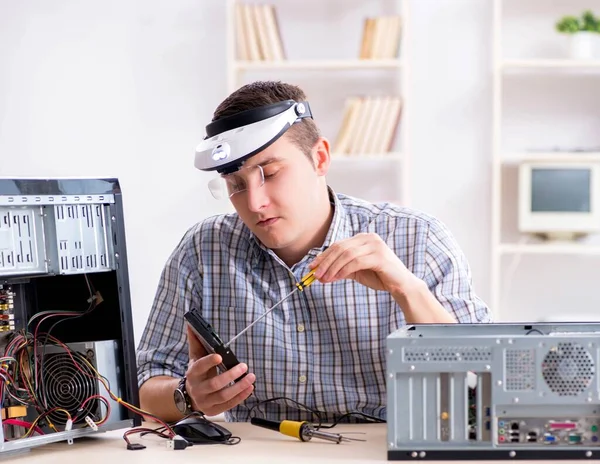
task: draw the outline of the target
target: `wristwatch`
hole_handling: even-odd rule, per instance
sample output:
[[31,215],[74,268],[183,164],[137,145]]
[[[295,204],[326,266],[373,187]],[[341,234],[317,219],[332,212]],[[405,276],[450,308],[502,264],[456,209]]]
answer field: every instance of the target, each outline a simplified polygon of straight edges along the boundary
[[188,415],[194,412],[192,408],[192,403],[186,389],[186,377],[184,376],[180,381],[177,387],[174,391],[174,398],[175,404],[178,410],[184,415]]

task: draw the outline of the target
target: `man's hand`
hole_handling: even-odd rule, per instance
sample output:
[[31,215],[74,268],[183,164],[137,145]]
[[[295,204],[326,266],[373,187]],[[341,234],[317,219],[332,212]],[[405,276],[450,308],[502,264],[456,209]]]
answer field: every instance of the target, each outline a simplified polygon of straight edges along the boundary
[[312,269],[316,268],[315,277],[320,281],[324,283],[332,282],[343,279],[352,279],[375,290],[383,290],[391,293],[404,291],[415,284],[419,279],[411,273],[397,256],[377,234],[371,233],[362,233],[352,237],[335,243],[317,257],[310,265]]
[[192,402],[193,409],[201,411],[205,414],[211,416],[219,414],[236,406],[245,400],[252,393],[255,375],[250,373],[237,383],[229,385],[247,371],[247,365],[241,363],[217,376],[216,366],[222,362],[221,356],[214,354],[208,355],[204,347],[188,325],[187,332],[190,362],[186,373],[187,379],[186,388]]

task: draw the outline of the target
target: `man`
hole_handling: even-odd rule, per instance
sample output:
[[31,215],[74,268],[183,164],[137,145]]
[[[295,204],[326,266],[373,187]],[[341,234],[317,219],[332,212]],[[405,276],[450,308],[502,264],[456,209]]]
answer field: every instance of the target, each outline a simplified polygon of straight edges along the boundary
[[[329,141],[321,136],[300,88],[279,82],[257,82],[238,89],[217,107],[203,143],[212,157],[197,158],[196,165],[202,169],[217,169],[236,213],[207,218],[187,232],[166,263],[138,352],[141,407],[166,420],[175,420],[193,409],[212,416],[224,412],[228,420],[245,421],[256,414],[270,419],[317,420],[306,408],[322,412],[321,419],[330,422],[348,413],[358,412],[386,419],[385,338],[406,323],[490,322],[490,314],[484,303],[473,293],[468,262],[447,229],[432,216],[390,204],[373,204],[331,191],[325,179],[331,162]],[[303,291],[295,293],[230,345],[241,364],[220,374],[216,371],[222,357],[208,353],[184,321],[183,314],[193,308],[199,309],[225,343],[293,290],[296,284],[312,269],[318,280]],[[291,127],[280,130],[277,122],[293,111]]]

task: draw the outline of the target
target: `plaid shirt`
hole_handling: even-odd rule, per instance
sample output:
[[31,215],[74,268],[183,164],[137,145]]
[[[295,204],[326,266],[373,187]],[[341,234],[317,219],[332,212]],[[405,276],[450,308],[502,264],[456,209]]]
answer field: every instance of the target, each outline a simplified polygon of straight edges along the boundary
[[[199,308],[225,343],[292,290],[303,275],[309,271],[308,264],[325,247],[361,232],[371,232],[379,235],[415,275],[425,281],[438,300],[460,323],[491,322],[490,310],[473,292],[468,263],[448,230],[436,219],[419,212],[389,204],[373,204],[347,196],[330,192],[335,213],[323,247],[310,250],[300,262],[289,268],[270,250],[265,248],[235,214],[214,216],[192,227],[185,235],[168,260],[161,276],[153,307],[138,349],[138,381],[140,385],[153,376],[163,375],[181,377],[185,374],[189,359],[183,313],[194,307]],[[314,416],[285,399],[256,406],[257,402],[278,397],[285,397],[322,412],[323,421],[331,421],[348,412],[358,411],[386,419],[385,343],[387,336],[405,323],[402,311],[388,292],[370,290],[351,279],[324,284],[317,281],[303,292],[297,292],[232,344],[233,353],[256,375],[255,392],[243,403],[226,413],[226,420],[247,421],[252,415],[270,419],[317,420]]]

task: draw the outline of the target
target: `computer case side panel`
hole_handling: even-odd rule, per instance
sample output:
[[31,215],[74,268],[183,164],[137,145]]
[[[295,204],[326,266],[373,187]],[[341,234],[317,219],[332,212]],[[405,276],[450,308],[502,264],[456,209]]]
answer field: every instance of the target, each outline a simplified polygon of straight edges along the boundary
[[[135,350],[135,344],[131,303],[130,286],[128,274],[128,264],[126,248],[126,235],[125,230],[123,200],[119,189],[115,194],[115,202],[111,207],[111,220],[113,224],[112,230],[115,253],[114,257],[116,264],[117,281],[119,282],[119,298],[121,308],[128,308],[121,312],[122,320],[122,353],[124,365],[125,386],[126,390],[125,396],[131,404],[139,405],[139,392],[137,378],[137,364]],[[131,417],[135,426],[141,425],[141,416],[131,413]]]

